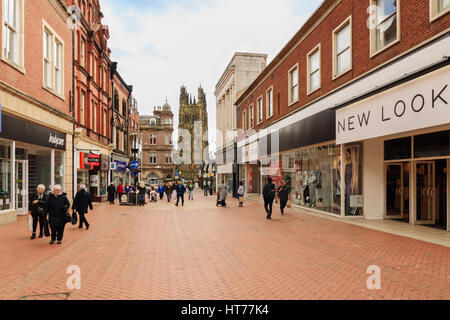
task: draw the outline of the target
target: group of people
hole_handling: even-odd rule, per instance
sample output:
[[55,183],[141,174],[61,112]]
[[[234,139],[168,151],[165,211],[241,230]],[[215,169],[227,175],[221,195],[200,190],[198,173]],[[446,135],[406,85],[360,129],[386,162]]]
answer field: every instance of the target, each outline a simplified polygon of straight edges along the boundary
[[[32,227],[32,232],[31,240],[36,239],[36,232],[39,223],[39,238],[43,238],[44,234],[51,237],[50,244],[62,244],[63,237],[66,224],[72,220],[69,211],[70,207],[70,203],[67,197],[67,194],[62,192],[62,188],[59,184],[54,186],[52,191],[49,195],[45,194],[45,185],[39,185],[35,193],[30,198],[29,204],[30,214],[33,222]],[[93,208],[90,194],[86,190],[86,186],[81,184],[73,202],[72,210],[79,215],[79,229],[82,229],[84,224],[88,231],[90,226],[86,218],[89,208],[92,212]]]
[[138,206],[145,206],[145,196],[147,192],[146,187],[144,183],[130,185],[128,183],[124,186],[122,182],[119,183],[117,187],[116,187],[114,182],[110,182],[112,183],[107,187],[108,200],[111,205],[115,205],[115,199],[119,197],[119,202],[121,202],[121,197],[124,195],[128,196],[129,193],[133,192],[137,193]]
[[280,204],[281,215],[284,215],[284,211],[288,203],[289,199],[289,189],[285,181],[281,181],[279,186],[277,189],[270,176],[268,179],[268,183],[264,186],[263,191],[264,207],[267,214],[266,218],[270,220],[272,215],[273,203],[275,201],[275,197],[278,195],[279,200]]

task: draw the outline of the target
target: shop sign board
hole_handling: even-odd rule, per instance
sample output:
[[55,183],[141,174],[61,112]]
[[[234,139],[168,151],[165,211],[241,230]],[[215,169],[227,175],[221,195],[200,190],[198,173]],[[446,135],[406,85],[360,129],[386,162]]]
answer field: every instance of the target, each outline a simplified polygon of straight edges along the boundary
[[101,156],[96,154],[89,154],[88,157],[88,163],[87,161],[88,166],[99,167],[100,165],[101,160]]
[[395,134],[429,127],[447,124],[450,122],[450,65],[439,70],[410,81],[392,89],[388,90],[350,106],[341,109],[336,112],[336,136],[337,144],[342,144]]
[[127,163],[122,161],[116,160],[114,161],[115,165],[115,171],[122,172],[126,172],[127,167]]

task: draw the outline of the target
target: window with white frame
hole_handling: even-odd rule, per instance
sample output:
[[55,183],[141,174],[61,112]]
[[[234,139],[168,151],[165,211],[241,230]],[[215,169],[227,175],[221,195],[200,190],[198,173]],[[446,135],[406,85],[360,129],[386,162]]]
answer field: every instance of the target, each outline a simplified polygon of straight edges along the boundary
[[80,121],[79,121],[81,125],[85,125],[85,93],[82,91],[80,95]]
[[247,113],[245,109],[242,114],[242,128],[245,132],[247,129]]
[[48,30],[45,29],[44,32],[43,38],[44,42],[43,47],[44,53],[43,51],[44,67],[44,86],[48,88],[51,88],[51,59],[52,61],[51,53],[52,37]]
[[375,6],[372,12],[372,21],[374,21],[374,26],[372,26],[371,35],[371,40],[372,54],[377,53],[391,44],[399,40],[399,21],[398,8],[399,0],[371,0],[372,5]]
[[258,124],[260,124],[263,120],[263,99],[261,96],[258,100],[257,104],[258,106]]
[[55,93],[62,95],[63,93],[63,42],[50,27],[44,21],[43,36],[43,86],[48,89]]
[[94,132],[97,132],[97,105],[95,102],[93,105],[93,127],[92,125]]
[[344,23],[339,26],[333,33],[333,74],[335,78],[343,74],[352,68],[352,48],[351,44],[352,34],[351,36],[352,29],[351,22],[351,18],[348,18]]
[[271,87],[267,92],[266,98],[267,114],[267,118],[271,118],[273,115],[273,90]]
[[291,104],[297,102],[299,99],[299,91],[298,74],[299,76],[298,69],[298,65],[297,65],[289,71],[289,103]]
[[2,36],[3,34],[2,59],[3,59],[18,66],[23,67],[23,0],[3,0],[3,29]]
[[450,0],[430,0],[430,20],[432,21],[441,17],[447,13],[450,12]]
[[252,106],[254,105],[250,106],[249,111],[249,127],[250,129],[254,127],[254,106]]
[[308,55],[308,93],[311,93],[315,91],[320,88],[321,84],[320,63],[320,45],[319,45],[311,51]]
[[82,38],[81,37],[80,52],[80,60],[79,62],[82,67],[85,67],[85,61],[86,47],[86,43],[84,39]]

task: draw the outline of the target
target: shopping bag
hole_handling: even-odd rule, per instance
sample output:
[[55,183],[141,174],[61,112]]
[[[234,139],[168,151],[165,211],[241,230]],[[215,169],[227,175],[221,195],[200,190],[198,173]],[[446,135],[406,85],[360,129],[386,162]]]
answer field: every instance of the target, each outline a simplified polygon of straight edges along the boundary
[[45,218],[44,229],[44,233],[45,237],[50,237],[49,223]]
[[33,231],[33,219],[32,215],[29,215],[29,222],[28,220],[29,224],[29,230],[32,231]]
[[291,208],[292,207],[291,200],[288,200],[287,204],[287,208]]
[[76,225],[78,221],[78,217],[75,211],[73,211],[72,215],[72,219],[71,221],[72,225]]

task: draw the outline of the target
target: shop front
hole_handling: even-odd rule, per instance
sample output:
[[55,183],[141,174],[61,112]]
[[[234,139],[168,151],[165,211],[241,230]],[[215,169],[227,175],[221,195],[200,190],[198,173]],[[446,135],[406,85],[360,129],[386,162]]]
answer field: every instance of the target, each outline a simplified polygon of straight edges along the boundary
[[114,154],[112,156],[112,161],[115,165],[115,170],[112,171],[112,177],[111,181],[115,183],[116,187],[120,182],[124,185],[127,183],[131,183],[130,178],[127,167],[129,163],[129,159],[123,156],[122,156]]
[[425,225],[450,231],[449,226],[449,191],[450,179],[448,172],[450,160],[450,68],[448,64],[428,69],[406,81],[400,82],[388,90],[373,95],[352,105],[346,106],[336,111],[336,130],[338,144],[353,143],[357,141],[364,146],[363,170],[365,203],[364,208],[367,219],[390,219],[405,222],[414,225]]
[[7,114],[2,114],[0,134],[0,224],[11,222],[11,217],[3,220],[3,215],[12,212],[18,215],[26,215],[28,211],[28,200],[31,194],[35,192],[37,185],[44,184],[47,192],[51,191],[54,185],[61,185],[64,191],[66,186],[66,134]]
[[106,201],[107,195],[106,196],[109,176],[108,178],[110,167],[109,156],[103,154],[80,152],[78,154],[79,161],[77,169],[77,187],[82,184],[84,184],[91,195],[94,202],[101,202]]

